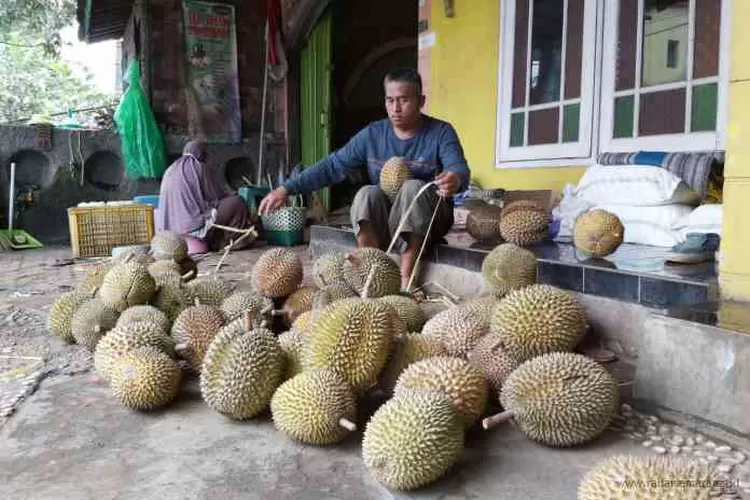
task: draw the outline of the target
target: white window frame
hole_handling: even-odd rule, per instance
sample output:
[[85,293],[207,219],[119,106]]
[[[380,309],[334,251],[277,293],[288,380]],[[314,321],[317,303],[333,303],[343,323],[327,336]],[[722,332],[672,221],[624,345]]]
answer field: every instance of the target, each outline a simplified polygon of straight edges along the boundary
[[[691,120],[692,86],[713,81],[717,81],[717,130],[712,132],[660,135],[622,139],[613,139],[615,69],[618,28],[619,0],[584,0],[584,40],[582,52],[581,104],[579,122],[579,143],[517,147],[509,148],[512,99],[516,0],[500,0],[500,18],[497,114],[496,118],[495,169],[508,169],[550,167],[580,167],[594,164],[598,155],[605,152],[635,152],[641,150],[676,151],[703,151],[724,150],[728,114],[727,105],[728,97],[732,0],[722,0],[719,52],[719,73],[717,77],[691,80],[694,48],[694,23],[691,23],[688,49],[688,82],[649,87],[650,91],[687,87],[685,120],[687,129]],[[639,85],[641,76],[641,62],[642,24],[639,22],[637,40],[636,78]],[[690,16],[694,18],[695,0],[690,0]],[[528,113],[524,125],[524,135],[528,133]],[[527,78],[529,71],[530,50],[527,50]],[[564,9],[564,27],[567,21],[567,0]],[[543,109],[552,105],[538,105],[530,109]],[[531,43],[531,30],[528,31],[527,48]],[[644,5],[639,1],[639,19]],[[633,122],[637,134],[637,113]],[[639,102],[637,96],[634,105],[638,108]],[[561,94],[565,91],[563,79]],[[615,94],[626,95],[628,91]],[[558,135],[562,141],[562,130]]]

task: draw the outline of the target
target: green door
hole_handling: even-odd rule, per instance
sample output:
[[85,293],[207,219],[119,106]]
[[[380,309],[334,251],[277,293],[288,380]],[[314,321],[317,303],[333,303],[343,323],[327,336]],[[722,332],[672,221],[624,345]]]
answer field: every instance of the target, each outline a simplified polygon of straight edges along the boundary
[[[301,156],[303,165],[309,166],[330,154],[331,142],[331,123],[332,65],[332,25],[330,9],[328,9],[315,26],[301,52]],[[330,212],[329,188],[324,188],[318,192],[321,203],[326,210]]]

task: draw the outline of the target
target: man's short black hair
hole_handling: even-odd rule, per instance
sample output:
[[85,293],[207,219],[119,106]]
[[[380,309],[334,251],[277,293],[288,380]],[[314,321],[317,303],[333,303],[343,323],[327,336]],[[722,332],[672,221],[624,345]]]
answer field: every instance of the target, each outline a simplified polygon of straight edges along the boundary
[[392,82],[409,82],[414,84],[417,86],[418,96],[422,96],[422,80],[420,75],[417,70],[410,68],[396,68],[389,71],[386,75],[384,81],[385,83]]

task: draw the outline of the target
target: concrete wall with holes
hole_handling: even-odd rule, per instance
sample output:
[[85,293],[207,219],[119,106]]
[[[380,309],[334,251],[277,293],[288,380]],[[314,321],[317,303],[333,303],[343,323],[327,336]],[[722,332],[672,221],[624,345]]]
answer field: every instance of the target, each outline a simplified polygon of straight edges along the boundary
[[[0,126],[0,226],[8,228],[8,211],[10,168],[11,162],[16,162],[14,227],[22,228],[47,245],[69,243],[69,234],[67,209],[85,201],[128,200],[138,195],[159,194],[160,180],[134,180],[127,177],[121,154],[119,137],[113,131],[85,131],[53,130],[49,149],[40,143],[34,127],[18,127]],[[243,176],[255,181],[258,146],[257,135],[238,145],[210,145],[208,162],[215,173],[218,183],[236,189],[241,185]],[[171,136],[167,140],[168,157],[170,163],[179,156],[188,138]],[[266,168],[275,181],[274,161],[269,161]]]

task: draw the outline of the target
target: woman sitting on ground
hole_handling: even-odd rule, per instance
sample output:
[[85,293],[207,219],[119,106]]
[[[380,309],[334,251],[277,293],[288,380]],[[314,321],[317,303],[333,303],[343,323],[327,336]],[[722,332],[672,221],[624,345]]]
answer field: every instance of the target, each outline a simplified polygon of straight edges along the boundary
[[[220,251],[233,239],[237,239],[242,235],[213,227],[215,225],[231,227],[237,229],[247,229],[250,225],[250,217],[243,198],[229,191],[222,194],[206,162],[208,156],[207,145],[203,140],[190,141],[185,147],[182,156],[169,166],[164,175],[161,183],[156,224],[157,231],[172,231],[187,237],[193,237],[205,242],[210,251]],[[251,239],[244,239],[232,248],[241,249],[251,243]]]

